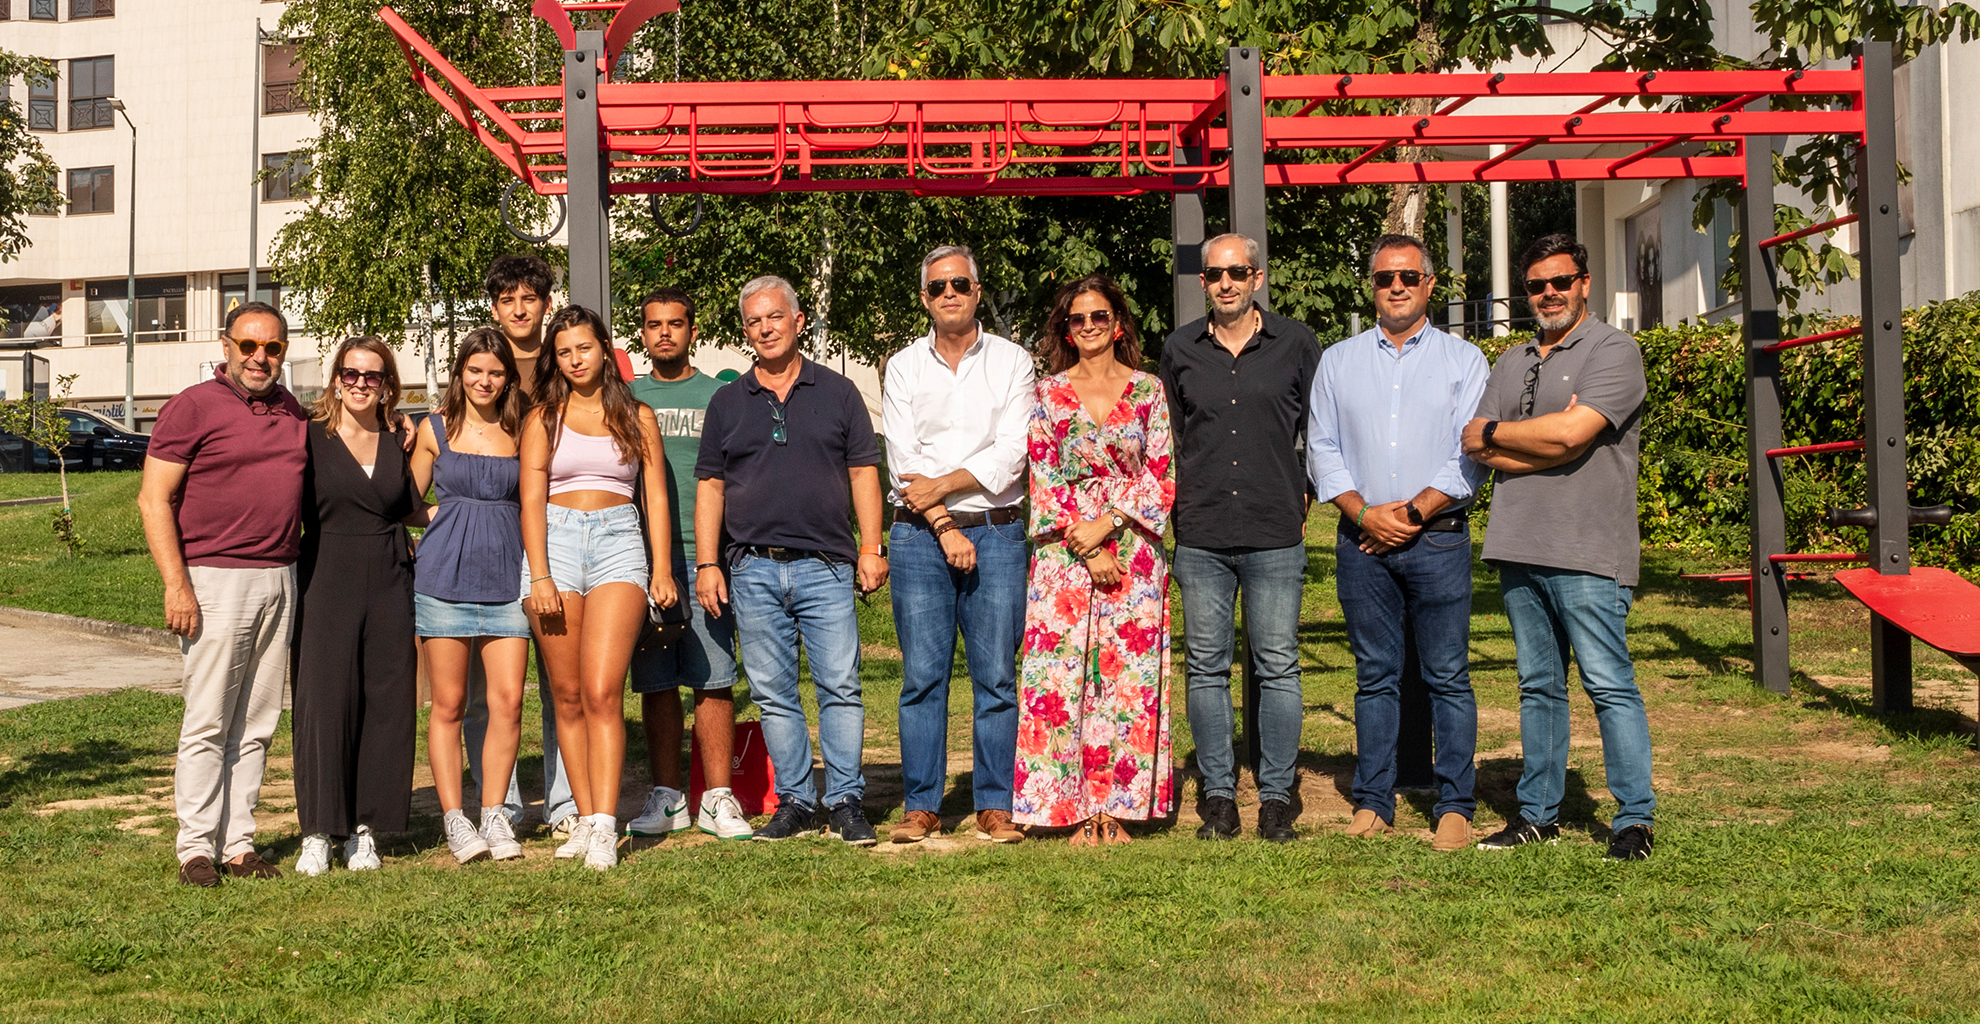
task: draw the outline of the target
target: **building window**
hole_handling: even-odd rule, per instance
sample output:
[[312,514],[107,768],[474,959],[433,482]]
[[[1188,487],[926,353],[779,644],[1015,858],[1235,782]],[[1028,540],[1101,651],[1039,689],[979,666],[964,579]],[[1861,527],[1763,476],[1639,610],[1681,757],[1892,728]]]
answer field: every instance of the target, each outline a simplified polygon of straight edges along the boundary
[[114,17],[114,0],[70,0],[70,20]]
[[0,0],[0,21],[11,20],[12,17],[10,0]]
[[[30,215],[55,216],[59,211],[55,205],[31,208],[27,211]],[[49,188],[59,195],[61,191],[59,171],[50,174],[46,180]]]
[[1623,317],[1625,330],[1633,332],[1661,325],[1663,318],[1663,285],[1661,255],[1661,205],[1654,205],[1624,222],[1624,252],[1628,263],[1627,278],[1635,307],[1628,316]]
[[[137,283],[136,314],[136,341],[185,341],[187,280],[184,276],[139,278]],[[88,282],[86,289],[86,332],[91,343],[110,343],[123,339],[126,327],[126,279],[115,279]]]
[[29,0],[29,19],[36,20],[54,21],[58,19],[57,0]]
[[266,202],[306,199],[312,195],[309,179],[312,168],[306,155],[286,153],[263,154],[262,200]]
[[10,339],[29,338],[58,338],[62,335],[61,288],[59,281],[50,283],[0,287],[0,329],[0,336]]
[[[221,274],[219,280],[221,299],[220,315],[223,322],[226,315],[246,301],[247,274],[243,273]],[[282,286],[267,272],[257,274],[255,300],[280,308],[282,295]]]
[[29,94],[28,113],[28,126],[31,130],[52,132],[57,130],[57,84],[53,75],[45,78],[32,78],[27,81]]
[[108,167],[70,169],[68,173],[69,215],[114,212],[114,168]]
[[110,105],[110,97],[114,96],[114,58],[109,56],[70,60],[70,94],[69,131],[113,127],[115,114]]
[[291,44],[264,44],[263,49],[263,114],[277,114],[309,109],[299,91],[300,63],[296,55],[297,46]]

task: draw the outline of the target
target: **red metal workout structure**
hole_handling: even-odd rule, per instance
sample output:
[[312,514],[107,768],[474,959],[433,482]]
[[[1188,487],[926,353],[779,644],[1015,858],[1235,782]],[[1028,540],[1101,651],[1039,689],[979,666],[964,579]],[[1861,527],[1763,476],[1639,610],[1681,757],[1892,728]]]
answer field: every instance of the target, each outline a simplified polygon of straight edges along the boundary
[[[1789,135],[1848,135],[1858,140],[1865,324],[1876,324],[1865,347],[1866,433],[1860,440],[1796,449],[1780,445],[1778,350],[1825,338],[1778,340],[1773,289],[1747,288],[1749,354],[1756,677],[1778,693],[1789,689],[1783,562],[1820,557],[1786,553],[1778,457],[1862,449],[1871,470],[1865,509],[1838,511],[1839,523],[1869,527],[1874,574],[1903,577],[1909,572],[1908,514],[1877,515],[1906,508],[1895,175],[1889,48],[1869,46],[1851,70],[1263,76],[1258,50],[1233,47],[1222,77],[1184,80],[619,82],[609,72],[638,28],[678,0],[536,1],[534,12],[552,26],[564,48],[561,85],[486,88],[468,80],[388,6],[379,15],[399,41],[416,82],[536,194],[565,197],[572,300],[603,309],[609,294],[609,195],[893,190],[945,196],[1171,194],[1174,205],[1178,323],[1202,314],[1195,247],[1204,237],[1202,190],[1229,188],[1232,228],[1266,243],[1265,189],[1315,185],[1736,177],[1759,184],[1742,205],[1746,281],[1770,280],[1773,213],[1771,142]],[[1873,621],[1878,705],[1898,708],[1909,701],[1910,651],[1900,612],[1887,603]],[[1442,103],[1421,117],[1366,112],[1394,100],[1426,97]],[[605,30],[576,30],[570,13],[611,12]],[[1701,112],[1640,108],[1699,97],[1719,101]],[[1817,110],[1768,110],[1778,95],[1817,100]],[[1596,146],[1633,146],[1619,155],[1588,155]],[[1572,110],[1534,114],[1535,101]],[[1497,145],[1497,156],[1456,156]]]

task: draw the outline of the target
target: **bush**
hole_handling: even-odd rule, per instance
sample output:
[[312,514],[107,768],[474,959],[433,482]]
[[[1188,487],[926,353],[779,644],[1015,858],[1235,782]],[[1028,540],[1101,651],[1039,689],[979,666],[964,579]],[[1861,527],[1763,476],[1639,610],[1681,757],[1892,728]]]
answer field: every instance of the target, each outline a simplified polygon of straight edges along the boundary
[[[1639,491],[1640,518],[1644,543],[1700,551],[1740,561],[1748,552],[1744,361],[1739,323],[1726,323],[1652,328],[1635,335],[1644,355],[1650,397],[1643,427]],[[1955,516],[1947,527],[1920,527],[1913,531],[1914,561],[1957,569],[1980,568],[1980,377],[1973,340],[1980,335],[1980,291],[1905,313],[1908,482],[1913,505],[1950,504]],[[1860,438],[1863,434],[1862,367],[1858,340],[1851,338],[1791,350],[1782,355],[1784,444],[1799,445]],[[1783,459],[1788,545],[1793,552],[1861,550],[1862,530],[1828,528],[1819,519],[1828,506],[1861,504],[1866,480],[1863,459],[1855,452]],[[1809,334],[1857,326],[1856,317],[1804,318],[1794,333]],[[1522,337],[1481,340],[1492,359]]]

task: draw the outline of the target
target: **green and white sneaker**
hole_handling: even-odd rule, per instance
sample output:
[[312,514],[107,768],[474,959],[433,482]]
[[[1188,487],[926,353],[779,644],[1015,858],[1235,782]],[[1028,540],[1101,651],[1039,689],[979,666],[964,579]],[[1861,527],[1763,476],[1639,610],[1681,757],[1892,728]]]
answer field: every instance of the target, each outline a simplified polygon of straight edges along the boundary
[[649,792],[640,815],[629,822],[627,828],[630,835],[637,837],[657,837],[688,829],[692,824],[685,795],[669,787],[656,786]]
[[711,790],[703,794],[695,825],[699,830],[723,840],[735,840],[748,839],[753,833],[753,828],[741,813],[740,804],[729,789]]

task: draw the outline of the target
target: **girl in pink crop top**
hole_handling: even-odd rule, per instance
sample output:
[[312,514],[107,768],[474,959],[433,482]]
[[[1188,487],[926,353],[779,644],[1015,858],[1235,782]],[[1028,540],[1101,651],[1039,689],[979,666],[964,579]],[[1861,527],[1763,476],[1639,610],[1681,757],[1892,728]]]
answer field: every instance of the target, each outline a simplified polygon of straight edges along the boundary
[[612,492],[629,498],[633,497],[635,477],[641,468],[640,462],[623,462],[614,437],[579,434],[566,425],[561,425],[558,445],[552,454],[548,474],[548,496],[572,491],[593,490]]

